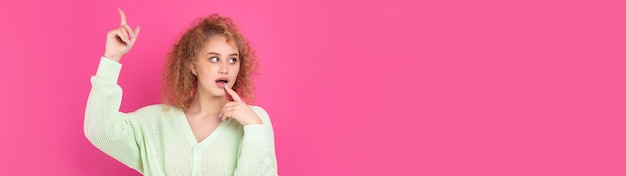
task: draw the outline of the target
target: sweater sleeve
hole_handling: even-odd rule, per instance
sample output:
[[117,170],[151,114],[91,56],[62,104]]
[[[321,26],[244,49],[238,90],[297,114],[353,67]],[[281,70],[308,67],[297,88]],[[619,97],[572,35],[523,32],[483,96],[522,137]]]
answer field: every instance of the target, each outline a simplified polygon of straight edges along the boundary
[[142,173],[143,171],[140,153],[143,140],[140,124],[135,117],[131,114],[119,112],[122,95],[122,89],[117,83],[118,78],[122,65],[119,63],[106,58],[102,57],[100,61],[96,75],[91,77],[92,88],[88,98],[85,112],[84,127],[84,133],[88,140],[96,147],[105,153],[126,165]]
[[237,167],[234,175],[237,176],[261,175],[266,176],[273,176],[277,175],[277,163],[275,151],[273,128],[267,112],[258,106],[251,106],[254,112],[260,117],[264,124],[259,124],[247,125],[243,127],[244,131],[244,135],[239,150],[239,157],[237,163]]

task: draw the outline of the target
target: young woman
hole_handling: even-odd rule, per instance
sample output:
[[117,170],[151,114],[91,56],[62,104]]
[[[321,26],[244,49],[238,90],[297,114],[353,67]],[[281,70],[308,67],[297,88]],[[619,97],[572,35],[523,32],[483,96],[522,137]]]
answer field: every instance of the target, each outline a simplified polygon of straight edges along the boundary
[[118,9],[121,16],[121,25],[107,33],[105,51],[95,75],[91,78],[92,88],[86,105],[84,132],[91,143],[101,150],[119,161],[145,175],[277,175],[277,165],[274,147],[273,129],[268,115],[261,107],[248,105],[244,100],[252,100],[253,92],[251,78],[256,72],[256,55],[231,19],[216,15],[201,19],[196,25],[187,30],[168,55],[163,78],[163,98],[164,104],[147,106],[131,113],[119,112],[123,90],[117,83],[121,67],[120,60],[134,45],[140,33],[140,26],[133,29],[127,24],[124,12]]

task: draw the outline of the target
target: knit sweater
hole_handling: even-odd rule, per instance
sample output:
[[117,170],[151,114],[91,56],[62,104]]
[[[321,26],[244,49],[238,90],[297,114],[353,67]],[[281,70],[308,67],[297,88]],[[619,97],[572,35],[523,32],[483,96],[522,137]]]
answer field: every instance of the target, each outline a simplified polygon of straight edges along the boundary
[[92,88],[87,102],[85,115],[84,128],[85,135],[92,144],[105,153],[131,168],[145,175],[194,175],[277,175],[277,165],[274,146],[273,130],[268,114],[261,108],[257,106],[250,107],[261,119],[264,124],[254,124],[242,126],[238,121],[230,119],[221,123],[211,134],[200,142],[196,140],[183,111],[179,108],[163,104],[146,106],[134,112],[124,113],[119,111],[122,98],[122,89],[117,83],[122,64],[102,57],[96,74],[91,77]]

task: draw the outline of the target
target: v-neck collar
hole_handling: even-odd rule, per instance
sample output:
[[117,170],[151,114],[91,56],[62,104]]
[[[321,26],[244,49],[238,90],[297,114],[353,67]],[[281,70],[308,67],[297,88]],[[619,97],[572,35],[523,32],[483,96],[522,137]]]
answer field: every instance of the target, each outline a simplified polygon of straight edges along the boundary
[[192,145],[193,146],[198,146],[198,145],[202,146],[207,145],[217,138],[225,126],[229,124],[232,120],[231,118],[228,118],[228,120],[221,122],[211,133],[201,141],[199,142],[197,141],[185,114],[184,111],[183,111],[179,109],[178,111],[180,115],[176,117],[179,119],[180,126],[183,130],[187,139]]

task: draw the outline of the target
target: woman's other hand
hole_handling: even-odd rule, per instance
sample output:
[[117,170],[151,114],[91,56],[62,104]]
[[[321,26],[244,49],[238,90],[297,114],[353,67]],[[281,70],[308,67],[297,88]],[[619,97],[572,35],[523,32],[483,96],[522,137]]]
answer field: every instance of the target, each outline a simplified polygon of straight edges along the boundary
[[114,29],[107,32],[105,51],[103,56],[113,60],[119,62],[124,55],[129,52],[134,45],[140,32],[140,28],[141,27],[137,26],[134,31],[127,23],[125,14],[122,10],[118,8],[121,18],[121,23],[119,27]]

